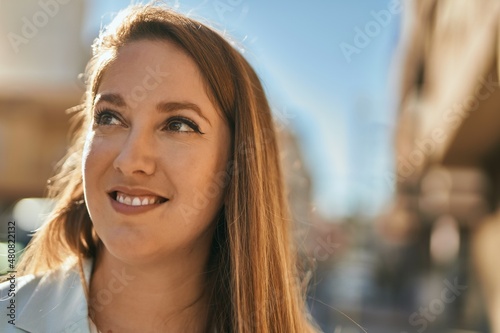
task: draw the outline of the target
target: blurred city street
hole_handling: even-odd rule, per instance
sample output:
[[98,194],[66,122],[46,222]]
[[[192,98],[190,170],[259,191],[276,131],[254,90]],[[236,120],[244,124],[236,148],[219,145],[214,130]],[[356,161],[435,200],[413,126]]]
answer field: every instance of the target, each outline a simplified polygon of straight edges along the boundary
[[[365,0],[320,2],[244,0],[179,0],[166,2],[176,10],[209,23],[233,38],[234,44],[256,68],[269,97],[278,129],[282,160],[296,240],[301,258],[314,269],[307,295],[308,307],[324,333],[500,333],[500,269],[496,257],[500,251],[500,1],[491,0]],[[41,226],[53,203],[45,199],[47,182],[67,148],[71,114],[65,110],[81,103],[85,88],[81,75],[91,55],[91,44],[101,29],[130,0],[36,0],[18,1],[0,0],[0,191],[0,274],[7,271],[7,221],[17,221],[16,250],[21,251],[30,242],[30,234]]]

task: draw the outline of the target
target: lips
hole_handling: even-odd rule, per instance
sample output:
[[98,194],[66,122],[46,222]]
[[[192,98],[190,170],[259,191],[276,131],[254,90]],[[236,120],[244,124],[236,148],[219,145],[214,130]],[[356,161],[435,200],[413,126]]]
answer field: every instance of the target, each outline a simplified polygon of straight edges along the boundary
[[113,199],[123,204],[131,206],[143,206],[157,204],[162,203],[169,200],[163,197],[155,195],[132,195],[119,191],[114,191],[109,194]]
[[112,206],[118,213],[127,214],[135,214],[142,213],[160,206],[169,200],[169,199],[148,190],[134,188],[116,187],[107,192]]

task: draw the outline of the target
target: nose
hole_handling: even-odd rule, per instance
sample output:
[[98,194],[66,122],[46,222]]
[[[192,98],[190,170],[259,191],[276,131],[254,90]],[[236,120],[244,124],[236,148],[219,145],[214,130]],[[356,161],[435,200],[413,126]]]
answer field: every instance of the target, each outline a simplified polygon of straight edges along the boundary
[[138,175],[153,175],[156,170],[156,159],[154,145],[154,136],[150,133],[131,130],[120,152],[113,161],[113,165],[115,169],[127,176]]

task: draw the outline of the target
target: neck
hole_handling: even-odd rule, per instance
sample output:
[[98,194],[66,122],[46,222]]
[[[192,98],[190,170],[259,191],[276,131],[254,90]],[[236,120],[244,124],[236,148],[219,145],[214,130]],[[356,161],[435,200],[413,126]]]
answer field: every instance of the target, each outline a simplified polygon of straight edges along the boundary
[[156,332],[160,331],[177,332],[204,332],[207,323],[208,307],[207,295],[204,293],[207,276],[205,272],[205,265],[207,257],[200,263],[178,256],[170,260],[142,265],[131,265],[124,262],[115,257],[104,248],[94,266],[94,270],[90,284],[90,299],[89,304],[91,317],[102,333],[115,332]]

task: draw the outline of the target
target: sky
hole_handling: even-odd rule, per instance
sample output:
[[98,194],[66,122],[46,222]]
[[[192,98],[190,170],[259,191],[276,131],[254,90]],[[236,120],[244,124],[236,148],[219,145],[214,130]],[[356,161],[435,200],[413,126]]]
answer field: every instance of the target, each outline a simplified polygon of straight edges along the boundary
[[[173,0],[164,1],[182,13],[209,23],[232,38],[257,71],[262,80],[275,115],[284,122],[298,136],[305,164],[312,177],[313,191],[313,203],[317,212],[326,218],[346,217],[357,213],[372,215],[380,211],[392,196],[394,188],[388,177],[394,168],[392,136],[394,130],[397,93],[397,63],[395,55],[399,39],[401,6],[398,0],[332,0],[328,1],[242,0]],[[131,0],[91,1],[84,38],[89,45],[101,25],[108,23],[113,13],[129,4]]]

